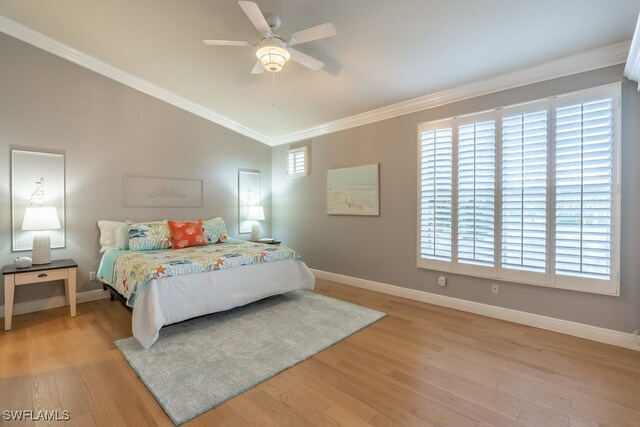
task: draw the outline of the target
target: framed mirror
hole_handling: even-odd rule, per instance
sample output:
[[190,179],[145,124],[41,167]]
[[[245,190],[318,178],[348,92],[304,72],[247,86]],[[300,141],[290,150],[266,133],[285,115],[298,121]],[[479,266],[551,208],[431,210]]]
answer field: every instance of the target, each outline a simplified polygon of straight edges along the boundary
[[261,205],[260,192],[260,172],[256,170],[240,169],[238,177],[238,217],[239,233],[250,233],[253,222],[247,219],[248,215],[248,206]]
[[28,231],[23,229],[25,214],[30,207],[54,207],[58,218],[61,228],[48,230],[51,242],[51,248],[64,248],[66,244],[65,237],[65,168],[64,153],[41,152],[11,149],[11,181],[12,225],[12,251],[21,251],[32,250],[33,236],[39,231]]

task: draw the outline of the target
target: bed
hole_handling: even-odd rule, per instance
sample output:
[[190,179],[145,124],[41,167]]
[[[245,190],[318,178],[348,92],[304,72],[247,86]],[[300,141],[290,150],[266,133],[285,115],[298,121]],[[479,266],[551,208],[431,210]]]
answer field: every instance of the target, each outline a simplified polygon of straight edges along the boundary
[[132,329],[134,337],[147,349],[156,341],[163,326],[203,315],[226,310],[253,302],[267,297],[300,289],[313,289],[315,278],[298,254],[287,246],[264,244],[231,239],[226,242],[182,249],[162,249],[141,252],[114,248],[106,250],[102,257],[97,278],[122,296],[132,309]]

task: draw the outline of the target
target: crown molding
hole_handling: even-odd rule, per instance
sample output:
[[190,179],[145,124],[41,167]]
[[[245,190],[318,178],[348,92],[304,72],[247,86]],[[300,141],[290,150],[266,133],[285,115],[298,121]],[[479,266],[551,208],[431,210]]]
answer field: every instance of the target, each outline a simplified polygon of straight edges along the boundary
[[272,146],[287,144],[396,117],[513,88],[620,64],[626,61],[631,42],[625,41],[611,45],[580,53],[527,68],[503,74],[486,79],[444,90],[376,109],[349,117],[337,120],[272,139]]
[[87,54],[66,45],[17,22],[0,15],[0,31],[8,35],[95,72],[186,111],[262,143],[271,145],[271,139],[201,105],[190,101],[160,87],[148,81],[117,68]]
[[298,131],[277,137],[270,137],[246,127],[199,104],[190,101],[155,85],[148,81],[119,69],[12,20],[0,15],[0,31],[6,34],[151,96],[271,147],[300,141],[440,106],[525,85],[624,63],[629,52],[631,41],[626,41],[577,54],[531,67],[433,93]]

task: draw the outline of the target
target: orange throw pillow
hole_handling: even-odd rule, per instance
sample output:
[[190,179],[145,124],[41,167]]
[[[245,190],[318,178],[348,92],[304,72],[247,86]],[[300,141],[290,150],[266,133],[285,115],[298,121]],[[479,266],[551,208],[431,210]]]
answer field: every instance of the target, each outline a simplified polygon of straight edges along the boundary
[[167,222],[171,231],[173,243],[171,248],[176,249],[197,246],[205,246],[208,244],[203,234],[203,225],[202,220],[183,222],[174,221],[168,220]]

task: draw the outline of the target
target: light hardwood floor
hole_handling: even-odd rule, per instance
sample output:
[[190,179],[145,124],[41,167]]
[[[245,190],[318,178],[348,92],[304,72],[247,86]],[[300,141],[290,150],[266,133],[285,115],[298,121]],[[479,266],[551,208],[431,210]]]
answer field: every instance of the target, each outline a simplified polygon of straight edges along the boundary
[[[509,426],[514,425],[541,426],[640,426],[640,353],[634,351],[324,281],[317,280],[317,292],[389,313],[385,318],[328,349],[190,421],[187,426],[369,425]],[[72,426],[113,425],[124,426],[173,425],[112,342],[130,335],[131,314],[120,302],[103,300],[77,305],[78,316],[71,319],[63,308],[14,317],[13,331],[0,333],[0,409],[69,409]]]

